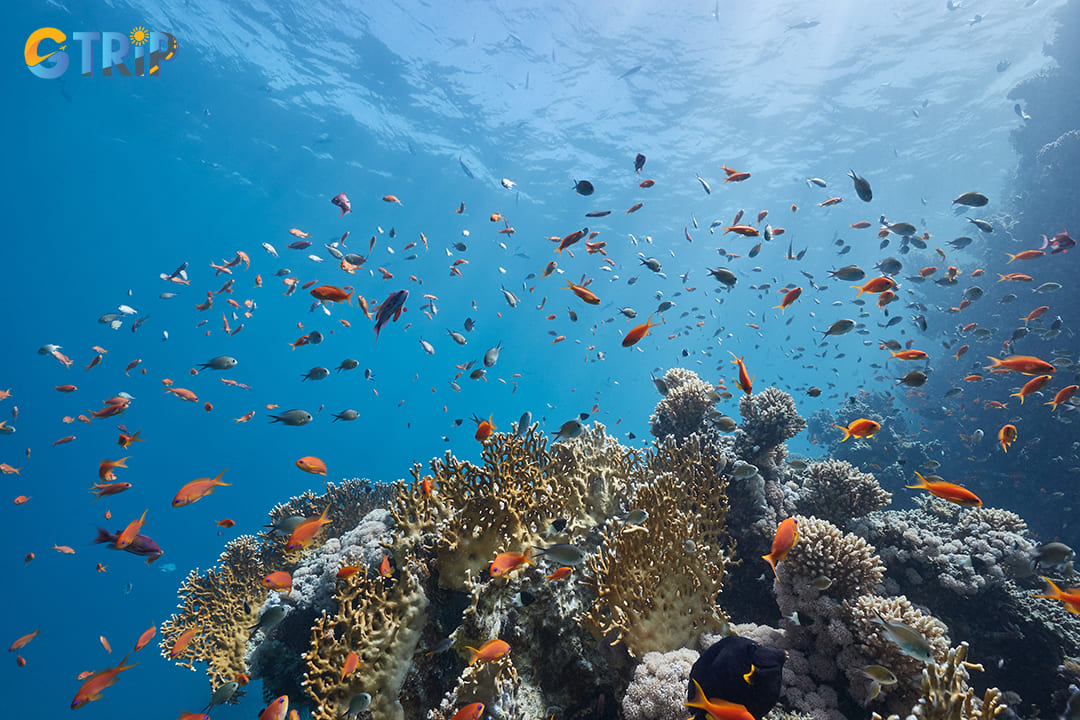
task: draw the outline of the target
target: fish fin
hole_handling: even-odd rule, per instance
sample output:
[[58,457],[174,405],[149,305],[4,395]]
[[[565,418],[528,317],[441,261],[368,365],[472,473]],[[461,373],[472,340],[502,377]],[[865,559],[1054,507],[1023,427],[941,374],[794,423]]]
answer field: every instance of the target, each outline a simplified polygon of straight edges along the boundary
[[779,580],[776,568],[776,562],[771,553],[770,554],[761,556],[764,560],[769,563],[772,570],[776,579]]
[[695,695],[691,701],[682,703],[686,706],[691,707],[705,709],[707,703],[707,699],[702,688],[696,679],[692,679],[695,689]]

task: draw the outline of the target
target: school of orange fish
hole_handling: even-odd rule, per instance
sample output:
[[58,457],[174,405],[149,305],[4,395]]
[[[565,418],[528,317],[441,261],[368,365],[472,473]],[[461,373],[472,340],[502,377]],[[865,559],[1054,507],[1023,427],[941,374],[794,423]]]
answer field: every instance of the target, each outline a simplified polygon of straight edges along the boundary
[[[278,272],[286,297],[306,289],[314,300],[311,310],[330,314],[357,306],[360,312],[337,320],[348,331],[358,320],[372,323],[376,340],[382,330],[391,329],[408,308],[410,294],[407,289],[379,292],[376,283],[393,281],[406,265],[431,251],[427,234],[416,230],[416,240],[408,240],[395,250],[396,229],[385,232],[381,228],[369,239],[365,256],[351,251],[347,244],[349,232],[324,247],[337,264],[335,271],[341,284],[321,284],[301,276],[315,270],[325,273],[323,255],[311,255],[303,273]],[[550,288],[551,293],[567,290],[584,305],[576,309],[568,306],[565,317],[573,323],[591,312],[597,318],[588,329],[594,338],[601,325],[615,322],[614,318],[599,319],[600,309],[589,311],[589,306],[602,306],[605,292],[590,274],[609,272],[611,284],[620,279],[613,273],[624,265],[608,255],[610,241],[598,240],[602,231],[585,228],[547,236],[557,257],[524,278],[522,292],[542,296],[534,308],[541,314],[548,299],[541,287],[550,275],[567,272],[557,264],[569,260],[582,275],[577,282],[567,279],[562,289]],[[1072,400],[1079,387],[1074,384],[1055,388],[1048,410],[1037,405],[1023,405],[1026,398],[1051,387],[1056,367],[1039,357],[985,352],[991,363],[984,368],[989,374],[971,374],[963,379],[969,382],[983,381],[988,392],[999,394],[999,399],[987,401],[989,407],[1004,407],[1015,397],[1024,412],[1052,412]],[[206,290],[204,300],[193,307],[196,315],[207,315],[224,300],[220,331],[212,329],[208,318],[198,320],[197,327],[235,337],[257,311],[256,293],[269,291],[260,272],[255,274],[247,288],[252,297],[241,301],[234,298],[242,273],[250,272],[253,262],[247,251],[236,251],[233,259],[208,263],[215,276],[227,276],[220,288]],[[840,280],[857,282],[851,301],[865,294],[877,295],[877,307],[887,316],[889,305],[899,299],[898,267],[883,267],[881,276],[865,279],[865,271],[853,265],[830,273]],[[150,508],[129,521],[120,533],[100,533],[97,542],[154,561],[164,552],[143,530]],[[718,227],[741,238],[760,239],[747,253],[750,259],[758,255],[765,244],[786,233],[768,224],[769,210],[760,211],[753,222],[744,223],[741,209],[728,225],[716,220],[709,229],[710,235]],[[100,699],[121,673],[133,667],[126,656],[118,665],[81,674],[72,709]],[[938,477],[916,474],[918,481],[908,487],[926,490],[933,495],[963,506],[979,506],[983,502],[971,490]],[[90,489],[95,501],[128,491],[133,485],[119,480],[117,471],[127,468],[128,457],[100,461],[98,480]],[[188,506],[227,486],[224,469],[213,478],[197,478],[179,487],[171,506]],[[119,418],[132,406],[133,398],[122,394],[105,399],[100,408],[75,417],[63,416],[62,423],[102,423]],[[928,231],[918,235],[911,223],[891,223],[880,217],[878,236],[883,249],[891,236],[924,250],[933,237]],[[660,325],[673,304],[666,301],[642,323],[621,330],[621,348],[641,348],[637,345]],[[1065,232],[1044,241],[1043,248],[1007,254],[1008,262],[1022,261],[1034,267],[1048,255],[1063,252],[1075,245]],[[774,570],[798,539],[797,521],[788,518],[778,527],[770,554],[764,557]],[[880,349],[889,353],[888,360],[903,363],[929,361],[931,352],[913,347],[914,339],[903,345],[895,341],[882,342]],[[287,545],[289,552],[305,547],[327,523],[325,515],[309,519],[294,529]],[[450,384],[454,391],[462,390],[456,382],[467,373],[476,380],[498,362],[499,346],[486,351],[481,368],[473,362],[458,365]],[[465,243],[448,242],[445,249],[450,277],[465,278],[468,271]],[[736,374],[733,384],[747,395],[752,393],[754,357],[731,355]],[[880,425],[871,419],[861,418],[839,428],[845,442],[850,438],[871,442]],[[777,287],[779,317],[796,309],[805,289],[793,281]],[[501,247],[518,232],[502,209],[487,215]],[[492,565],[492,574],[504,574],[531,562],[528,552],[501,554]],[[169,287],[183,288],[191,285],[197,273],[185,263],[170,273],[161,273],[161,280]],[[1053,584],[1045,596],[1064,602],[1072,612],[1080,612],[1080,590],[1059,588]],[[227,371],[236,365],[236,359],[222,355],[189,370],[192,379],[204,372]],[[473,651],[472,662],[486,662],[510,651],[503,641],[494,640]],[[1022,439],[1022,425],[1006,422],[996,434],[1002,453]],[[315,416],[301,409],[270,414],[271,422],[297,426],[311,422]],[[199,403],[201,398],[194,390],[178,386],[172,378],[162,377],[162,388],[182,402]],[[279,720],[297,714],[294,707],[290,713],[288,697],[281,697],[262,712],[263,720]],[[820,333],[825,342],[842,342],[839,338],[860,325],[842,318]],[[718,282],[717,290],[732,291],[740,275],[727,267],[708,271]],[[938,284],[946,288],[957,286],[965,271],[958,260],[948,265]],[[326,476],[326,464],[314,455],[297,459],[296,468],[308,473]],[[119,423],[117,444],[125,450],[145,441],[140,430],[133,432]],[[477,441],[486,442],[497,429],[493,414],[485,420],[474,415]],[[274,590],[287,590],[292,584],[288,572],[278,571],[266,577],[263,584]],[[301,252],[312,246],[309,233],[293,227],[286,232],[295,238],[287,247]],[[71,369],[74,363],[59,345],[45,345],[38,351]],[[17,639],[10,647],[19,666],[25,665],[24,651],[40,629]],[[368,286],[384,300],[368,300],[350,281],[365,273],[372,279]],[[850,172],[857,198],[869,203],[872,196],[869,181]],[[432,322],[437,312],[437,295],[424,293],[419,313]],[[752,173],[723,166],[724,184],[750,182]],[[918,389],[927,379],[924,371],[913,371],[898,379],[896,384]],[[293,349],[322,342],[323,334],[314,329],[289,343]],[[975,207],[986,205],[987,197],[970,191],[957,198],[953,203]],[[352,212],[351,200],[341,192],[330,200],[340,211],[339,220]],[[84,372],[91,372],[104,360],[109,350],[96,345]],[[601,360],[609,349],[598,340],[586,343],[590,359]],[[484,706],[478,703],[460,709],[455,719],[479,718]],[[1031,282],[1034,276],[1013,271],[999,274],[1002,282]],[[519,295],[503,286],[498,289],[509,308],[516,309],[521,302]],[[1016,374],[1032,377],[1011,395],[1003,388]],[[1040,305],[1021,318],[1025,325],[1035,322],[1051,309]],[[0,432],[10,435],[18,418],[18,407],[12,407],[11,420],[0,421]],[[153,626],[140,635],[132,651],[139,652],[155,636]],[[820,213],[846,202],[842,196],[831,196],[819,203]],[[910,279],[918,283],[937,274],[938,267],[926,266]],[[639,253],[640,264],[659,275],[661,262]],[[132,332],[138,330],[142,319],[125,317],[123,306],[121,315],[104,319],[111,324],[131,319]],[[371,268],[378,243],[386,244],[384,266]],[[639,182],[635,192],[645,195],[661,181],[650,178]],[[573,189],[580,195],[591,196],[594,188],[588,181],[577,181]],[[313,368],[302,380],[319,380],[330,374],[328,368]],[[635,200],[623,213],[627,215],[646,211],[646,200]],[[949,312],[959,314],[974,301],[965,294]],[[977,330],[975,322],[957,328],[956,341]],[[4,474],[21,475],[15,462],[2,462],[0,468]],[[66,395],[79,391],[74,382],[55,386],[56,391]],[[732,398],[722,378],[715,385],[719,398]],[[173,656],[179,655],[191,636],[183,636],[170,651]],[[136,358],[127,364],[123,372],[147,371]],[[598,220],[611,214],[611,209],[587,212],[585,217]],[[861,231],[874,227],[868,220],[848,224],[852,230]],[[76,441],[76,435],[68,434],[52,442],[54,447]],[[465,345],[466,337],[455,329],[447,332],[458,345]],[[993,232],[987,221],[971,219],[983,234]],[[742,256],[719,247],[718,251],[729,263]],[[337,368],[338,373],[359,367],[355,360],[347,360]],[[401,207],[406,203],[389,193],[381,201]],[[278,250],[271,242],[261,244],[267,254],[278,258]],[[418,274],[408,274],[408,288],[424,283]],[[564,579],[570,572],[570,568],[560,568],[548,580]],[[637,155],[633,170],[640,174],[645,164],[645,156]],[[553,344],[569,339],[564,332],[552,330]],[[351,655],[342,671],[346,676],[355,666],[356,655]],[[964,343],[952,356],[957,362],[971,347]],[[696,177],[707,196],[714,192],[706,179]],[[255,409],[235,419],[236,424],[253,420]],[[53,545],[54,552],[75,554],[69,545]],[[985,274],[983,268],[972,268],[965,273],[973,279]],[[189,720],[209,717],[204,713],[185,713],[180,717]],[[434,355],[435,347],[421,338],[422,351]],[[223,384],[247,389],[244,384],[221,376]],[[17,395],[17,390],[0,391],[0,402]],[[684,228],[685,242],[694,242],[690,222]],[[785,260],[802,259],[789,244]],[[12,501],[17,505],[27,504],[31,498],[20,494]],[[690,294],[698,290],[683,278],[683,292]],[[637,312],[627,307],[620,311],[629,322]],[[447,214],[465,215],[465,201]],[[669,341],[693,329],[689,327],[668,334]],[[546,323],[563,319],[561,313],[543,316]],[[222,528],[233,527],[233,521],[226,517],[216,523]],[[335,415],[335,421],[356,419],[347,412]],[[934,250],[943,265],[948,262],[945,250]],[[760,323],[748,322],[746,326],[760,336]],[[504,178],[502,187],[512,191],[516,183]],[[574,249],[585,247],[585,258],[575,258]],[[460,293],[470,292],[477,286],[462,283]],[[699,314],[696,329],[706,326],[706,317]],[[790,205],[791,218],[798,218],[799,207]],[[814,177],[811,184],[824,188],[827,183]],[[520,373],[508,377],[515,390]],[[213,403],[203,400],[203,408],[212,413]],[[343,568],[342,573],[361,571],[361,567]],[[407,322],[396,328],[403,333],[412,324]],[[751,287],[761,294],[772,286]],[[31,563],[35,553],[27,552],[24,562]],[[465,321],[465,332],[471,331],[472,319]],[[811,388],[810,396],[817,397],[821,389]],[[270,402],[264,406],[269,412],[278,407]],[[112,652],[104,635],[100,644]],[[535,326],[521,323],[522,333]],[[565,426],[555,436],[566,437]],[[478,298],[471,301],[473,309],[478,309]],[[99,563],[96,568],[103,573],[107,567]],[[812,276],[803,273],[816,289]],[[588,258],[599,254],[599,263]],[[958,248],[968,243],[953,241]],[[570,338],[583,344],[583,338]]]

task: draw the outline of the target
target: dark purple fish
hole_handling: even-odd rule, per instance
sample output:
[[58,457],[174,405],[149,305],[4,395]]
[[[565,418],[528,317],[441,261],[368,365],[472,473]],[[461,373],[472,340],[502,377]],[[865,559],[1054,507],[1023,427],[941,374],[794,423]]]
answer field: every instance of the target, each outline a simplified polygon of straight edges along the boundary
[[1076,246],[1076,242],[1065,232],[1059,232],[1049,239],[1046,235],[1042,235],[1043,243],[1040,249],[1050,249],[1050,254],[1055,254],[1060,252],[1064,252]]
[[[139,534],[134,539],[131,544],[123,549],[127,552],[147,558],[148,565],[160,557],[163,552],[156,542],[147,536]],[[111,533],[99,527],[93,543],[98,544],[107,543],[111,549],[117,549],[116,543],[120,535]]]
[[644,166],[646,161],[646,156],[640,153],[639,152],[636,156],[634,163],[635,170],[639,175]]
[[390,294],[386,300],[376,309],[375,330],[377,341],[381,328],[392,319],[396,321],[401,313],[405,311],[404,304],[408,297],[408,290],[400,290]]
[[340,193],[330,200],[333,204],[341,209],[341,215],[338,217],[343,217],[344,214],[351,212],[351,205],[349,200],[345,193]]
[[603,217],[611,214],[610,210],[605,211],[595,211],[587,213],[585,216],[591,218],[599,217]]
[[289,249],[300,250],[306,249],[312,245],[312,242],[305,240],[302,240],[291,243],[287,246]]

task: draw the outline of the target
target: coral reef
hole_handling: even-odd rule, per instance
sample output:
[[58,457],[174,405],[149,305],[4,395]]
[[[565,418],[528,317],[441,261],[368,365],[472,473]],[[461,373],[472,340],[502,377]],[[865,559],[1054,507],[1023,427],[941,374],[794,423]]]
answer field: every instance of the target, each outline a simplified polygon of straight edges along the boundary
[[663,377],[667,390],[665,395],[658,403],[650,419],[651,435],[660,439],[671,436],[681,439],[695,433],[704,433],[708,428],[708,419],[718,397],[714,388],[704,381],[693,371],[676,367],[668,370]]
[[803,515],[812,515],[839,525],[846,525],[849,520],[867,515],[888,505],[893,495],[883,489],[872,474],[860,472],[849,463],[841,460],[829,459],[812,463],[801,476],[802,482],[796,506]]
[[685,720],[687,711],[683,703],[692,667],[699,656],[697,651],[685,648],[664,653],[654,652],[646,653],[635,669],[633,678],[622,700],[623,714],[626,720]]
[[[354,695],[367,691],[372,697],[370,709],[375,717],[402,720],[405,715],[398,696],[410,667],[426,617],[428,600],[420,584],[410,568],[405,567],[390,579],[359,572],[343,581],[335,597],[337,609],[334,614],[325,613],[317,619],[311,629],[311,647],[305,658],[308,669],[302,685],[315,701],[314,720],[338,720]],[[353,673],[342,679],[342,669],[350,651],[359,656],[359,665]]]
[[179,612],[163,623],[160,646],[166,659],[178,638],[192,628],[198,629],[186,650],[175,659],[178,665],[193,668],[196,661],[205,662],[213,688],[234,680],[238,675],[246,673],[245,656],[251,626],[256,623],[259,608],[269,591],[260,584],[267,571],[266,550],[254,536],[241,536],[229,542],[219,559],[219,569],[210,569],[202,576],[197,569],[188,574],[178,593],[181,599]]
[[[950,649],[944,662],[934,663],[923,670],[921,684],[922,696],[912,710],[910,714],[919,720],[991,720],[1009,710],[1002,702],[1002,693],[996,688],[987,688],[981,701],[975,698],[975,691],[967,683],[970,669],[982,671],[984,667],[966,661],[968,643],[962,643],[957,647]],[[900,715],[891,715],[887,720],[900,720]],[[881,716],[874,712],[873,720],[882,720]]]
[[[725,469],[727,460],[705,438],[693,435],[680,445],[670,436],[647,458],[645,475],[637,485],[633,500],[634,507],[649,508],[648,516],[640,525],[607,524],[598,553],[587,560],[588,574],[586,584],[596,594],[593,604],[579,619],[598,637],[623,642],[632,655],[639,657],[649,652],[665,652],[694,644],[702,632],[725,629],[726,621],[714,602],[721,588],[726,564],[732,560],[733,547],[724,541],[724,522],[727,510]],[[641,588],[652,588],[650,593],[642,593]]]
[[[216,568],[186,578],[178,612],[163,626],[163,650],[190,628],[199,631],[178,663],[205,662],[215,687],[243,673],[262,680],[264,696],[288,695],[301,712],[318,720],[339,719],[358,693],[371,694],[370,714],[392,720],[451,718],[464,704],[483,702],[490,717],[540,717],[561,720],[682,719],[689,670],[712,633],[729,633],[728,617],[757,621],[733,626],[739,634],[788,652],[778,716],[838,720],[872,709],[933,720],[989,720],[1003,710],[996,690],[979,703],[967,682],[966,644],[950,653],[946,626],[988,662],[987,680],[1023,678],[1025,692],[1048,698],[1064,691],[1066,656],[1079,648],[1080,622],[1052,601],[1035,598],[1031,534],[1018,514],[994,508],[962,508],[919,494],[915,510],[883,510],[891,498],[871,473],[841,459],[787,463],[784,443],[806,426],[790,396],[773,388],[740,399],[741,423],[730,436],[710,428],[714,390],[692,372],[668,371],[668,393],[652,418],[659,439],[644,453],[622,446],[598,424],[551,446],[536,425],[517,434],[496,433],[482,445],[477,463],[447,455],[412,469],[411,479],[386,487],[351,481],[293,499],[271,511],[274,524],[330,510],[331,524],[310,549],[285,556],[281,530],[229,542]],[[926,462],[935,444],[906,442],[899,414],[876,396],[861,396],[839,413],[867,416],[875,405],[887,412],[894,462]],[[775,582],[761,582],[762,560],[780,519],[798,516],[801,538],[778,566]],[[880,619],[907,624],[928,640],[934,664],[908,657],[885,633]],[[468,650],[497,638],[511,647],[502,657],[469,665]],[[531,549],[530,562],[494,576],[488,569],[498,555]],[[269,571],[285,569],[293,576],[290,591],[270,594],[260,583]],[[873,688],[862,668],[879,664],[898,676],[897,684]],[[354,673],[342,675],[350,652],[360,659]],[[258,620],[270,617],[277,623],[252,632]],[[870,461],[858,447],[848,457]]]

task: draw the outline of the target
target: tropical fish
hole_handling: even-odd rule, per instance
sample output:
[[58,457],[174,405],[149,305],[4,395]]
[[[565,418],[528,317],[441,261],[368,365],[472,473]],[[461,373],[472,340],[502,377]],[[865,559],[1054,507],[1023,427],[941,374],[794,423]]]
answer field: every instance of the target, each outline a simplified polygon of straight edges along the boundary
[[799,538],[797,518],[787,518],[779,524],[773,539],[770,553],[761,557],[770,564],[775,576],[778,580],[776,566],[785,559],[790,550],[797,542]]
[[961,486],[941,480],[932,480],[915,471],[915,473],[919,479],[919,484],[904,486],[913,489],[927,489],[931,495],[941,498],[958,505],[970,507],[982,507],[982,501],[972,492]]
[[869,419],[863,418],[852,421],[847,427],[837,424],[833,426],[844,431],[844,436],[841,443],[852,437],[859,439],[872,437],[881,427],[879,423]]

